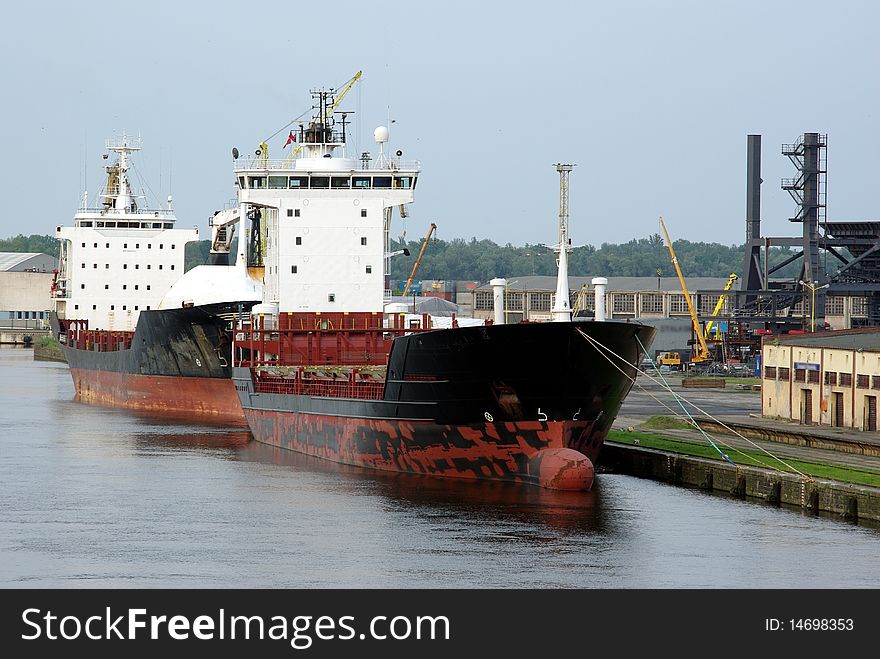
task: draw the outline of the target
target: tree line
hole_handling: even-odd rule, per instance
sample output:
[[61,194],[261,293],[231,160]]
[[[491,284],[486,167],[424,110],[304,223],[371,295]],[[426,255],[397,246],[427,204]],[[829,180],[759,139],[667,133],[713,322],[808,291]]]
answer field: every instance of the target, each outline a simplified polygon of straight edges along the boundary
[[[499,245],[488,239],[481,240],[456,238],[451,240],[432,239],[427,246],[415,279],[487,281],[494,277],[505,277],[556,274],[556,253],[545,245]],[[570,256],[569,271],[572,276],[676,276],[667,247],[659,233],[646,237],[619,244],[604,243],[599,246],[587,245],[575,247]],[[672,243],[685,277],[726,277],[731,273],[741,274],[744,246],[689,241],[680,238]],[[17,236],[0,240],[0,252],[41,252],[58,256],[58,240],[48,235]],[[402,280],[408,278],[423,242],[418,241],[392,241],[392,251],[408,248],[410,256],[399,255],[391,259],[391,279]],[[202,240],[186,245],[186,270],[209,261],[210,241]],[[777,247],[770,250],[770,267],[796,254],[790,247]],[[779,277],[797,277],[799,262],[794,262],[774,274]]]

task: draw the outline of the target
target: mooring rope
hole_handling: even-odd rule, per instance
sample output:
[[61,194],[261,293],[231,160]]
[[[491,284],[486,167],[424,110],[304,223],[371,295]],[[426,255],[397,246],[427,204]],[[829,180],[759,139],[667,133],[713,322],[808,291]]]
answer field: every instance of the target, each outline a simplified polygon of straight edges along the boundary
[[[808,476],[765,448],[757,444],[713,415],[674,391],[661,374],[654,361],[648,356],[648,352],[636,333],[635,337],[642,350],[651,362],[660,377],[659,383],[674,396],[692,425],[701,433],[726,461],[735,465],[731,459],[721,451],[715,441],[701,428],[699,424],[687,410],[682,403],[686,403],[753,447],[784,466],[792,472],[806,479],[811,480]],[[633,366],[629,361],[578,328],[578,332],[611,364],[641,390],[659,402],[667,409],[673,411],[667,406],[654,396],[632,376],[611,360],[608,355],[613,356],[628,366]],[[718,439],[717,443],[745,456],[742,451]],[[754,456],[749,456],[765,467],[779,471],[783,470],[765,463]],[[657,385],[659,381],[646,372],[641,372]]]

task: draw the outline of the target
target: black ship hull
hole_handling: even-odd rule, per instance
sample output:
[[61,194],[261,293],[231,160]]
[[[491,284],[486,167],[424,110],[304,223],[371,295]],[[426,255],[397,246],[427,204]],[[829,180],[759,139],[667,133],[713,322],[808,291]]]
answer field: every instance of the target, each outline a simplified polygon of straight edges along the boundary
[[252,369],[233,369],[243,410],[256,440],[343,463],[379,469],[462,478],[485,478],[530,483],[562,489],[589,489],[593,479],[593,464],[622,402],[632,386],[639,361],[654,337],[654,329],[646,325],[615,322],[527,323],[418,332],[393,340],[383,392],[379,400],[285,393],[283,378],[268,389]]

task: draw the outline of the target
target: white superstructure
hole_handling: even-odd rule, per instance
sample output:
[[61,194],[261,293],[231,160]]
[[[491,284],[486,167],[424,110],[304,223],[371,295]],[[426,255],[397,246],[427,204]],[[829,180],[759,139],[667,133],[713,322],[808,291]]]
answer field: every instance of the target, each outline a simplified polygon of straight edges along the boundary
[[176,229],[170,195],[167,209],[141,209],[136,201],[143,196],[134,194],[128,176],[131,153],[141,149],[141,141],[124,135],[120,138],[107,141],[106,148],[118,155],[117,161],[106,167],[107,185],[98,207],[89,207],[88,195],[84,193],[82,206],[75,215],[73,227],[57,226],[56,235],[60,241],[59,272],[53,291],[56,311],[60,318],[88,320],[89,329],[134,330],[140,310],[156,309],[167,290],[184,274],[185,244],[199,239],[199,229]]
[[317,112],[313,121],[288,135],[288,158],[282,161],[269,159],[265,141],[248,162],[236,161],[235,170],[241,216],[250,219],[251,230],[244,238],[248,243],[248,264],[254,276],[262,276],[264,284],[263,302],[277,304],[279,312],[382,312],[385,293],[385,274],[388,266],[389,236],[392,210],[411,202],[420,169],[419,162],[403,162],[401,150],[391,157],[384,153],[389,131],[382,126],[373,134],[380,148],[375,162],[368,152],[353,158],[346,151],[346,116],[343,112],[339,129],[331,113],[338,103],[332,91],[313,91]]

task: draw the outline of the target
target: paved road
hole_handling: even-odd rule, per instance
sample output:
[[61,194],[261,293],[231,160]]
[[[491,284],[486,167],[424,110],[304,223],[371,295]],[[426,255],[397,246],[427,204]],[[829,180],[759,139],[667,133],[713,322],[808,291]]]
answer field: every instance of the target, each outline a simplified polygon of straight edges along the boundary
[[681,386],[681,377],[666,377],[672,393],[660,383],[652,380],[645,376],[640,376],[621,408],[618,418],[624,417],[644,420],[653,415],[682,414],[681,408],[672,392],[700,407],[703,411],[698,411],[692,406],[686,405],[689,412],[695,416],[729,416],[733,415],[747,417],[751,414],[761,414],[761,398],[758,392],[737,390],[732,387],[721,389],[686,389]]

